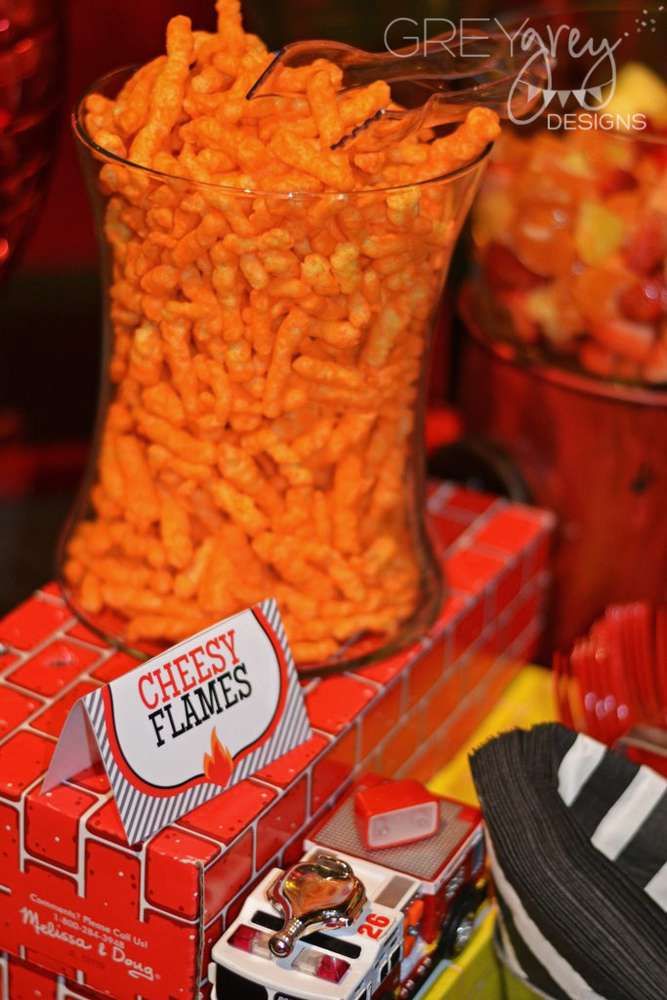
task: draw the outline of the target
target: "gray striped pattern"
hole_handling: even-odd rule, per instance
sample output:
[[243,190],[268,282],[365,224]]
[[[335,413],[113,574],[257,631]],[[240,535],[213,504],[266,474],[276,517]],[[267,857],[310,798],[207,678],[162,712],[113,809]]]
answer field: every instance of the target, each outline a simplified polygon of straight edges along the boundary
[[[118,767],[112,753],[105,726],[102,696],[103,687],[86,695],[83,701],[93,728],[103,764],[107,773],[129,844],[134,844],[145,839],[225,790],[220,787],[206,782],[188,790],[169,796],[156,797],[148,795],[130,785]],[[269,740],[243,759],[234,770],[227,789],[250,776],[310,737],[311,730],[292,655],[275,599],[267,599],[258,605],[277,637],[286,659],[288,679],[288,686],[283,717]]]

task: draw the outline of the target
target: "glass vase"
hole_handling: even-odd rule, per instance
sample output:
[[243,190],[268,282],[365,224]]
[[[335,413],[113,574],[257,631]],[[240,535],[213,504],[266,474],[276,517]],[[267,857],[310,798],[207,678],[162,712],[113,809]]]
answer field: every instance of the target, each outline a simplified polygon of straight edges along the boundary
[[[453,246],[476,189],[488,151],[456,172],[414,185],[349,193],[259,192],[202,183],[145,169],[96,146],[87,133],[81,105],[73,121],[98,226],[104,274],[103,361],[97,429],[86,478],[60,545],[60,579],[69,603],[80,618],[110,641],[146,656],[268,596],[277,598],[298,668],[302,673],[349,668],[388,655],[422,635],[437,615],[443,596],[441,575],[426,532],[423,425],[432,318],[439,301]],[[90,92],[114,97],[133,70],[120,70],[94,85]]]

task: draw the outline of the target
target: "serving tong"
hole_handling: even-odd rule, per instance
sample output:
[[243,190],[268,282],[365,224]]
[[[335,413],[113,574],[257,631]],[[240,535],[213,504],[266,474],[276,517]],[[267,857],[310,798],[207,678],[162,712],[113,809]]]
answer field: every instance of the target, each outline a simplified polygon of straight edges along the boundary
[[406,49],[378,53],[370,52],[336,41],[318,40],[290,43],[281,49],[246,94],[248,100],[282,96],[274,87],[282,69],[297,69],[324,59],[342,70],[342,94],[381,80],[390,84],[399,104],[383,108],[350,130],[330,148],[336,149],[348,146],[364,135],[364,150],[381,149],[424,129],[450,125],[464,120],[471,107],[482,106],[494,110],[502,118],[519,119],[529,111],[546,81],[553,62],[543,49],[536,33],[520,42],[514,34],[512,43],[505,33],[486,34],[473,32],[464,36],[441,35],[421,43],[416,51]]

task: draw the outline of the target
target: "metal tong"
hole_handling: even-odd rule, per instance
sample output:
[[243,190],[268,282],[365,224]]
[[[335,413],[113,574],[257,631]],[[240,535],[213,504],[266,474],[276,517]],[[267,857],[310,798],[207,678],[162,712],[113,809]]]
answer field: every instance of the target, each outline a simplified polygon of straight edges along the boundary
[[[332,148],[343,148],[365,135],[364,149],[379,148],[401,141],[415,132],[463,121],[471,107],[482,106],[494,110],[503,118],[518,119],[532,107],[549,74],[549,60],[536,35],[522,39],[500,32],[490,34],[472,33],[463,37],[440,36],[421,43],[416,51],[406,49],[380,53],[368,52],[341,42],[318,40],[290,43],[280,50],[246,95],[248,100],[280,96],[275,88],[278,76],[283,69],[303,67],[324,59],[342,69],[342,94],[381,80],[401,90],[400,108],[393,104],[381,109],[346,133]],[[412,107],[405,107],[406,85],[410,85]]]

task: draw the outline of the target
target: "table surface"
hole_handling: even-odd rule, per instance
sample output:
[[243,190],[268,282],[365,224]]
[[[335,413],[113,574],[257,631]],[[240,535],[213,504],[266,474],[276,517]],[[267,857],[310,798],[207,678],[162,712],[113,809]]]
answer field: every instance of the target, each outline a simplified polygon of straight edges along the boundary
[[[452,761],[428,783],[432,791],[457,798],[470,804],[478,804],[468,761],[468,754],[475,748],[496,734],[516,726],[528,727],[557,718],[553,692],[551,672],[540,667],[526,666],[506,689],[500,700]],[[495,921],[495,906],[482,914],[474,937],[461,956],[454,962],[444,962],[441,974],[432,978],[414,1000],[503,1000],[504,990],[511,989],[512,1000],[524,1000],[533,995],[518,983],[503,984],[503,975],[493,949],[493,932]]]

